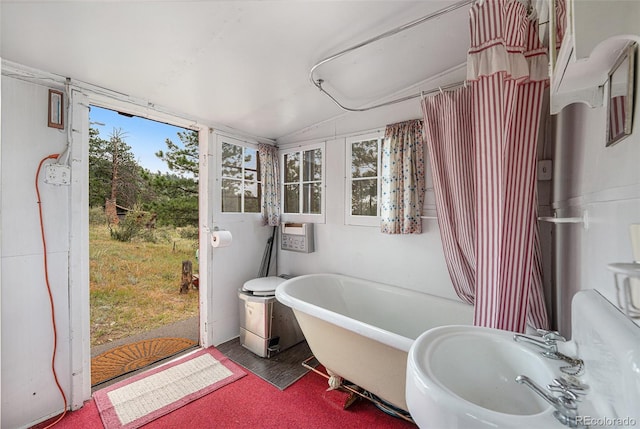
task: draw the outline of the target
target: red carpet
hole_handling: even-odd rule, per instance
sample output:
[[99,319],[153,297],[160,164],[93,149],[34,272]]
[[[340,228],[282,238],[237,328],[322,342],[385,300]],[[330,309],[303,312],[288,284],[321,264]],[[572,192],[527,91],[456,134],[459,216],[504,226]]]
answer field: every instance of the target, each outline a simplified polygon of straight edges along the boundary
[[[234,428],[291,428],[299,429],[362,428],[399,428],[415,429],[416,426],[403,420],[392,417],[379,410],[370,401],[360,400],[344,411],[342,406],[346,397],[346,393],[335,391],[326,391],[327,385],[326,379],[317,374],[310,372],[287,389],[282,391],[249,372],[245,377],[219,389],[145,425],[144,429],[177,428],[203,429]],[[70,413],[53,428],[68,429],[103,428],[95,403],[91,399],[82,409]],[[40,428],[47,425],[43,423],[35,427]]]

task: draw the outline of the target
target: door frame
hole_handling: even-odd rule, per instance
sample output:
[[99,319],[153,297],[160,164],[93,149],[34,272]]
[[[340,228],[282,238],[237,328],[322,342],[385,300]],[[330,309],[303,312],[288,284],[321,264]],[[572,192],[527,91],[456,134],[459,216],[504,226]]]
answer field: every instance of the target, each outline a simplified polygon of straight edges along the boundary
[[199,273],[200,277],[199,292],[199,342],[201,347],[212,346],[213,333],[207,327],[212,326],[212,314],[208,310],[213,291],[209,279],[212,279],[212,248],[207,245],[213,219],[212,190],[215,182],[214,141],[212,130],[197,121],[150,107],[150,103],[111,93],[105,93],[104,89],[88,87],[72,87],[71,108],[72,115],[71,168],[70,211],[69,292],[71,388],[69,402],[72,410],[80,408],[91,396],[91,356],[89,290],[89,196],[88,187],[89,167],[88,163],[89,113],[91,105],[128,113],[144,118],[163,122],[197,131],[199,136]]

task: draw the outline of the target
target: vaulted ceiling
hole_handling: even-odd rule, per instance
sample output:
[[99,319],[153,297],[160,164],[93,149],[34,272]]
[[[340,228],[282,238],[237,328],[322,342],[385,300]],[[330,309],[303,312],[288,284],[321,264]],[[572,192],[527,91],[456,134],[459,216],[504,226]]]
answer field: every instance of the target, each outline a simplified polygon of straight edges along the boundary
[[[311,67],[322,59],[386,31],[451,5],[455,1],[180,1],[176,0],[158,1],[36,1],[1,1],[1,55],[3,59],[105,88],[156,104],[208,123],[219,124],[256,136],[275,139],[341,114],[342,110],[314,87],[308,78]],[[313,77],[325,80],[324,86],[346,105],[357,107],[366,105],[464,63],[468,46],[468,6],[350,53],[319,67]]]

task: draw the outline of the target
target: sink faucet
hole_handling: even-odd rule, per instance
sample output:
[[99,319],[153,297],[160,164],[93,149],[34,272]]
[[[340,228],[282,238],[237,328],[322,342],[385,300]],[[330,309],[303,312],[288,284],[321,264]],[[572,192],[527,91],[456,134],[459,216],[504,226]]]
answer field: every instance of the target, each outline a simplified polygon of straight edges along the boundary
[[[577,401],[579,400],[577,393],[569,389],[560,389],[560,396],[555,396],[539,386],[527,376],[523,375],[518,375],[515,380],[517,383],[526,385],[556,409],[553,416],[563,424],[572,428],[580,428],[585,427],[578,423]],[[554,380],[554,386],[558,385],[557,380]]]
[[550,331],[539,329],[537,331],[541,336],[539,339],[521,334],[514,334],[514,341],[519,342],[523,342],[535,345],[545,350],[541,354],[550,359],[562,360],[570,364],[570,366],[561,367],[560,370],[567,374],[574,375],[580,375],[584,369],[584,362],[580,359],[570,357],[559,352],[557,345],[558,341],[564,342],[567,340],[556,331]]
[[545,350],[542,354],[547,357],[554,359],[559,359],[557,343],[559,341],[565,342],[567,340],[556,331],[552,331],[538,330],[538,332],[542,334],[541,339],[539,339],[520,334],[514,334],[514,340],[517,342],[524,342],[533,344]]

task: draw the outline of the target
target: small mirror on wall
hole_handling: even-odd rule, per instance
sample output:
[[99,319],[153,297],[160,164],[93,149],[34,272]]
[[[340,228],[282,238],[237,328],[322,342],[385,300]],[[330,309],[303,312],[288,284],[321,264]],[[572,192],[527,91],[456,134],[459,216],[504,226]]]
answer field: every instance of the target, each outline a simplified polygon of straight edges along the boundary
[[632,133],[632,127],[634,100],[634,81],[635,55],[636,43],[630,43],[625,49],[609,74],[608,85],[608,108],[607,135],[606,146],[611,146]]

